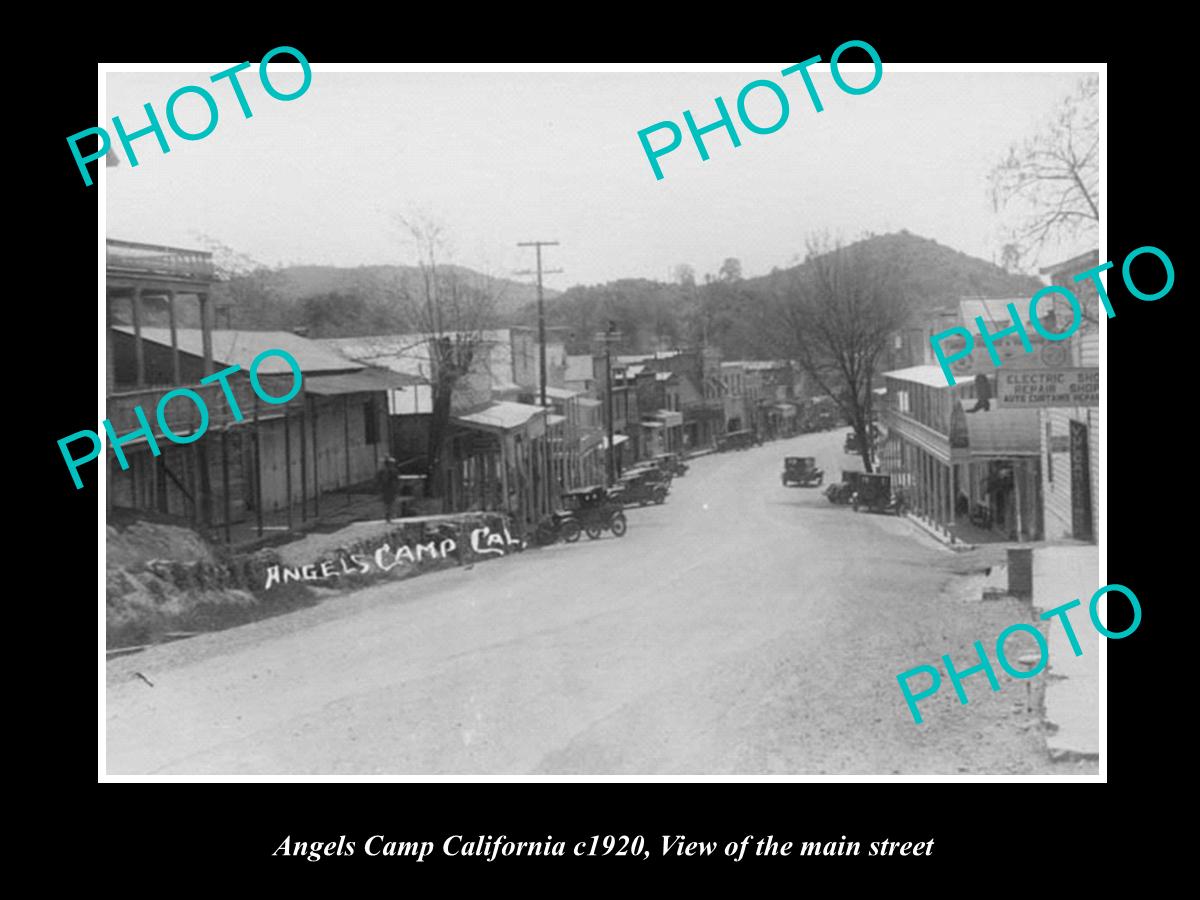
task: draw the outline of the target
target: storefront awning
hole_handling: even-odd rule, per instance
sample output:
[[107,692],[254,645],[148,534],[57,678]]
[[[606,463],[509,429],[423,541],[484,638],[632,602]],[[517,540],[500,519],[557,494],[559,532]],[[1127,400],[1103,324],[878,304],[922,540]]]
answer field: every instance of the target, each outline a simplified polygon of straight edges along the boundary
[[536,432],[540,432],[540,426],[546,414],[542,407],[508,401],[496,401],[483,409],[469,414],[451,417],[453,422],[469,427],[478,427],[507,433],[523,430],[532,424],[534,427],[529,436],[537,436]]
[[[628,436],[619,434],[614,436],[613,446],[619,446],[623,443],[629,440]],[[604,437],[601,443],[602,449],[608,449],[609,445],[607,437]]]

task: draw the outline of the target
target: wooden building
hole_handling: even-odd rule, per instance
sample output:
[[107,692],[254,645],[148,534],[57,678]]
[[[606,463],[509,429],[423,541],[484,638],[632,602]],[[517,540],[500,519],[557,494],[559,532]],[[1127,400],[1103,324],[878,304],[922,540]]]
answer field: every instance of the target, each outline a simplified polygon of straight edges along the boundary
[[[161,436],[157,441],[161,454],[155,457],[145,439],[127,446],[128,471],[109,453],[109,508],[151,509],[191,519],[199,525],[222,528],[229,539],[231,525],[253,519],[261,533],[264,517],[285,518],[288,525],[321,515],[322,494],[371,481],[388,452],[387,390],[404,382],[392,374],[348,361],[307,339],[288,332],[133,327],[118,325],[109,327],[110,369],[118,386],[131,377],[152,388],[109,396],[109,415],[119,436],[139,427],[132,407],[139,404],[152,424],[158,399],[173,387],[186,386],[203,397],[210,417],[206,434],[192,443],[179,445]],[[248,373],[253,360],[267,350],[285,350],[299,363],[303,390],[286,404],[268,404],[252,390]],[[273,396],[286,396],[293,383],[292,369],[284,359],[271,355],[258,368],[262,390]],[[228,380],[243,417],[238,422],[219,383],[199,385],[201,377],[234,365],[242,369]],[[192,434],[199,423],[195,404],[179,398],[167,408],[193,420],[176,433]]]

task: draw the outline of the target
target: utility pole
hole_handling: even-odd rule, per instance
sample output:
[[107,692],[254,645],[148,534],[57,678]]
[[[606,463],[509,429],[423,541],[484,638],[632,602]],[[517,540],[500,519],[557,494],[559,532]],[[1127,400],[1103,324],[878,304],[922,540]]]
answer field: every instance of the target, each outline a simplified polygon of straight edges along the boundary
[[[538,329],[540,376],[540,404],[543,408],[547,405],[546,390],[547,373],[546,356],[545,317],[544,313],[542,251],[542,246],[556,246],[560,243],[556,241],[531,241],[529,242],[518,242],[518,247],[532,246],[536,247],[537,277]],[[545,270],[545,274],[562,273],[562,269]],[[520,270],[517,275],[534,274],[531,270]]]
[[616,329],[615,322],[610,321],[608,330],[597,334],[597,338],[604,343],[605,350],[606,372],[606,389],[605,394],[606,400],[607,438],[608,444],[606,461],[607,465],[607,486],[611,487],[615,481],[614,414],[611,357],[611,347],[613,343],[621,340],[623,336]]

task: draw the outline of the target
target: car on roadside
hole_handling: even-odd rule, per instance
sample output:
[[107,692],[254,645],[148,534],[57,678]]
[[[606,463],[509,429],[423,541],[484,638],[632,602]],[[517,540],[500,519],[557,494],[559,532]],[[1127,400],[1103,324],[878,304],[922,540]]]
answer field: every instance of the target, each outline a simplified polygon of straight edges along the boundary
[[617,500],[626,505],[644,506],[650,503],[660,504],[664,503],[670,490],[671,478],[656,467],[639,467],[627,471],[619,477]]
[[653,457],[651,461],[661,470],[667,473],[673,477],[683,477],[687,472],[689,467],[683,460],[680,454],[676,453],[661,453]]
[[823,470],[817,468],[814,457],[786,457],[784,461],[784,468],[781,478],[783,486],[796,485],[808,487],[819,487],[823,481]]

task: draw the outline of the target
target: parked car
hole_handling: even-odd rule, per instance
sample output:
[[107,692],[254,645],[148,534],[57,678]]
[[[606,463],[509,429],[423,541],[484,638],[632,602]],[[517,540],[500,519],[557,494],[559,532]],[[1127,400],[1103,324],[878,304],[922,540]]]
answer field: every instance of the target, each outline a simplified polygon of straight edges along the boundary
[[807,487],[816,487],[822,485],[824,471],[816,467],[814,457],[786,457],[784,461],[784,469],[782,475],[782,483],[785,487],[794,484]]
[[619,481],[619,493],[616,498],[621,503],[625,505],[637,504],[642,507],[651,502],[662,505],[670,490],[670,477],[655,467],[642,467],[629,470],[622,474]]
[[904,512],[906,507],[904,492],[898,488],[893,492],[890,475],[878,473],[860,473],[850,502],[854,510],[866,509],[873,512],[891,512],[901,516]]
[[544,546],[556,543],[560,539],[568,543],[574,543],[580,539],[582,532],[582,525],[573,512],[567,509],[560,509],[542,517],[535,528],[535,539],[538,545]]
[[569,543],[577,541],[581,533],[586,533],[590,539],[598,539],[606,529],[618,537],[625,536],[627,523],[620,501],[604,486],[591,486],[566,492],[562,496],[563,508],[544,518],[538,526],[536,534],[539,543],[544,544],[554,543],[560,536]]
[[689,468],[678,453],[662,453],[653,457],[652,461],[658,468],[674,477],[683,477],[687,472]]
[[864,473],[856,471],[843,471],[841,482],[832,484],[825,490],[825,496],[836,505],[846,505],[850,504],[859,479]]

